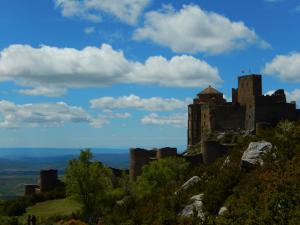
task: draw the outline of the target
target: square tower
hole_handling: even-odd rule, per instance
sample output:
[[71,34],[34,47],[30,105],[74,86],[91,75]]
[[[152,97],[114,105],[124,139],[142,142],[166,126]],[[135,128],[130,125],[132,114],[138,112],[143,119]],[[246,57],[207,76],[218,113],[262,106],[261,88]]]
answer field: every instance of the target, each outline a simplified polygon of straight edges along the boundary
[[262,80],[261,75],[257,75],[253,74],[252,75],[242,76],[241,75],[238,79],[238,103],[243,106],[245,106],[249,104],[252,105],[254,104],[255,97],[258,96],[262,96]]

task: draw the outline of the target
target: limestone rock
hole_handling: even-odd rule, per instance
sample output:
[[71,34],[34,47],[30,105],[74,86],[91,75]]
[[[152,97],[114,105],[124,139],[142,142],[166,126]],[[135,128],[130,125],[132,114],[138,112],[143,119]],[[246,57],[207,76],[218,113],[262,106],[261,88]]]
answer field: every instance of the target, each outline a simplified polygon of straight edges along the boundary
[[197,176],[194,176],[187,181],[181,186],[180,190],[186,190],[197,183],[200,182],[201,179]]
[[192,203],[188,205],[186,205],[180,214],[181,216],[186,217],[190,217],[194,215],[195,212],[198,218],[204,218],[204,213],[202,209],[203,208],[203,204],[202,200],[203,198],[203,194],[199,194],[199,195],[192,196],[191,199]]
[[272,144],[269,142],[264,141],[260,141],[258,142],[251,142],[248,147],[246,151],[244,152],[242,157],[241,160],[241,167],[244,168],[251,168],[258,164],[263,166],[263,162],[262,157],[265,153],[269,152],[272,148]]
[[224,207],[221,207],[218,213],[219,216],[221,216],[225,214],[228,210],[227,207],[223,206]]

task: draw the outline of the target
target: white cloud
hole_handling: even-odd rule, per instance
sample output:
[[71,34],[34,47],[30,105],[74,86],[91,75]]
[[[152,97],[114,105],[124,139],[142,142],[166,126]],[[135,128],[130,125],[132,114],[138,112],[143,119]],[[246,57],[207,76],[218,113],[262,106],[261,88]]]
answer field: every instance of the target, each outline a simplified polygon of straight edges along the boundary
[[131,108],[148,111],[170,111],[178,109],[186,109],[186,107],[190,101],[191,100],[187,99],[184,101],[178,99],[172,98],[164,98],[158,97],[146,98],[142,98],[138,96],[134,95],[131,95],[127,96],[123,96],[115,98],[113,97],[103,97],[96,99],[94,99],[90,101],[91,105],[92,108],[111,109],[120,109]]
[[278,76],[281,80],[288,81],[300,82],[300,53],[295,52],[287,55],[278,55],[270,62],[266,64],[262,72],[269,75],[274,75]]
[[23,89],[19,90],[19,93],[25,95],[35,96],[39,96],[56,97],[61,96],[66,94],[66,90],[64,88],[54,87],[49,87],[43,86],[45,87],[37,87],[30,89]]
[[23,104],[19,105],[9,101],[4,100],[0,100],[0,128],[8,128],[31,127],[57,127],[62,126],[68,123],[86,123],[96,128],[100,128],[104,125],[109,123],[111,119],[127,119],[132,115],[127,112],[123,113],[105,112],[103,115],[93,116],[83,109],[83,108],[75,106],[71,106],[63,102],[46,103],[28,104]]
[[79,107],[70,106],[63,102],[51,103],[31,104],[17,105],[13,103],[8,101],[2,100],[0,103],[0,112],[2,120],[0,123],[0,127],[3,128],[31,127],[43,126],[47,127],[60,126],[66,123],[87,123],[92,120],[89,114]]
[[288,92],[286,93],[287,97],[288,100],[291,101],[296,101],[298,104],[299,106],[300,100],[300,89],[296,89],[291,92]]
[[167,116],[159,116],[159,115],[155,113],[152,113],[146,116],[141,119],[141,123],[145,125],[168,125],[176,127],[185,127],[187,123],[187,114],[185,113],[180,113],[174,114]]
[[144,64],[138,63],[134,67],[132,72],[129,77],[137,83],[148,84],[154,83],[158,84],[162,86],[173,87],[204,87],[221,82],[221,78],[219,77],[219,73],[217,68],[210,65],[206,62],[193,57],[191,56],[183,55],[181,56],[175,56],[168,60],[161,56],[153,56],[148,58]]
[[86,34],[91,34],[95,32],[95,28],[93,27],[86,27],[84,31]]
[[222,15],[212,12],[205,11],[196,5],[184,5],[179,11],[175,11],[171,6],[165,7],[163,10],[147,12],[144,27],[137,29],[134,34],[134,38],[138,40],[148,39],[161,45],[169,47],[176,52],[186,52],[191,53],[206,52],[212,54],[217,54],[229,51],[231,50],[244,48],[250,44],[258,44],[264,48],[270,48],[269,44],[258,37],[254,30],[249,28],[242,22],[234,22]]
[[145,63],[131,61],[126,58],[122,51],[117,51],[107,44],[103,44],[100,48],[94,47],[87,47],[81,50],[70,48],[61,48],[45,46],[34,48],[28,45],[12,45],[4,49],[0,53],[0,81],[13,81],[19,85],[33,89],[20,91],[25,94],[35,94],[42,93],[44,96],[47,91],[49,96],[54,95],[51,93],[51,87],[55,87],[59,89],[61,94],[65,93],[64,89],[71,88],[101,87],[116,84],[145,84],[158,85],[170,87],[204,87],[210,84],[215,85],[221,81],[217,68],[213,67],[207,63],[194,57],[185,55],[173,57],[169,60],[161,56],[157,56],[149,57]]
[[54,0],[56,7],[60,7],[62,11],[62,15],[66,17],[71,17],[75,16],[95,22],[100,22],[102,18],[102,14],[105,13],[112,15],[125,22],[129,24],[135,24],[139,16],[146,6],[149,4],[150,0]]

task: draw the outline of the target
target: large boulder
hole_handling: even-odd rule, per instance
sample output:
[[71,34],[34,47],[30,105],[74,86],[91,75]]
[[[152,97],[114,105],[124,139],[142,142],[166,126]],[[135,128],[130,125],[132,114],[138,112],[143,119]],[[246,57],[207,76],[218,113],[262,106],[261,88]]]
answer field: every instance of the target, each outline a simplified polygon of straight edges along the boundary
[[241,167],[247,169],[253,168],[254,167],[259,164],[259,165],[263,165],[263,163],[262,156],[268,152],[272,149],[272,144],[263,140],[264,141],[255,142],[251,142],[248,147],[246,151],[244,152],[242,157],[241,160]]
[[191,199],[192,203],[190,204],[185,206],[183,210],[181,211],[180,215],[184,217],[191,217],[195,214],[198,218],[204,218],[203,205],[202,198],[203,200],[203,194],[199,194],[199,195],[192,196]]

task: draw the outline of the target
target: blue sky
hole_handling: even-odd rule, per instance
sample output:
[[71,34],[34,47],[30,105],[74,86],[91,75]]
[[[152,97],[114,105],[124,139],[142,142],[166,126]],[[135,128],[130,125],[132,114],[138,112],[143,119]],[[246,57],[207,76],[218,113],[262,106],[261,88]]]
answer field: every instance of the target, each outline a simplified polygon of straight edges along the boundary
[[231,87],[236,87],[237,77],[243,71],[263,74],[263,89],[265,93],[281,88],[285,88],[288,100],[300,101],[300,28],[300,0],[257,0],[247,1],[229,0],[225,1],[209,0],[190,1],[118,0],[1,0],[0,8],[0,147],[110,147],[114,148],[176,146],[182,149],[186,146],[186,112],[187,106],[198,92],[209,85],[215,86],[230,100]]

